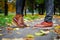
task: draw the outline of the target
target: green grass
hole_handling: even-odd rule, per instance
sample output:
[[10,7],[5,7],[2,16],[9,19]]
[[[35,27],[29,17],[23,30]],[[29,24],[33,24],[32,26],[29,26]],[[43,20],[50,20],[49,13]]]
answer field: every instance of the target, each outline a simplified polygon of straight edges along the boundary
[[12,21],[13,15],[4,16],[3,14],[0,14],[0,26],[6,26],[8,24],[6,23],[11,23]]
[[28,15],[23,17],[28,20],[33,20],[39,17],[40,16],[34,15],[33,16],[30,14],[26,14]]

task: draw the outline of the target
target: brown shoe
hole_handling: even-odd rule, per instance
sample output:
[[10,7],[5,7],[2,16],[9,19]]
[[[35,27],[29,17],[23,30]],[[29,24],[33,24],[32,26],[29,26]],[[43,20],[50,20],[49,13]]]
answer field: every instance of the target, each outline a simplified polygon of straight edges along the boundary
[[40,28],[52,27],[53,25],[53,23],[51,22],[43,22],[40,24],[36,24],[35,27],[42,27]]
[[13,18],[13,22],[17,24],[18,27],[23,28],[27,26],[25,25],[23,20],[23,16],[19,14],[15,14],[17,15]]

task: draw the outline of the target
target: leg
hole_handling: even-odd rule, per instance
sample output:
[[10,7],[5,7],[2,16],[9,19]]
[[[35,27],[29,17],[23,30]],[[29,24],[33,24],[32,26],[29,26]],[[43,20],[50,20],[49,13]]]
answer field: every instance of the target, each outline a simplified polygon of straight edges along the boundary
[[25,0],[16,0],[16,14],[19,14],[23,15],[23,11],[25,3]]
[[19,27],[23,27],[27,25],[24,24],[23,17],[23,11],[25,3],[25,0],[16,0],[16,15],[13,20],[17,25]]
[[45,0],[46,2],[45,1],[46,9],[46,16],[44,20],[44,21],[51,22],[52,22],[53,15],[54,11],[54,0]]
[[46,10],[46,16],[44,20],[45,21],[40,24],[34,25],[37,27],[52,27],[53,24],[52,21],[54,9],[54,0],[45,0]]

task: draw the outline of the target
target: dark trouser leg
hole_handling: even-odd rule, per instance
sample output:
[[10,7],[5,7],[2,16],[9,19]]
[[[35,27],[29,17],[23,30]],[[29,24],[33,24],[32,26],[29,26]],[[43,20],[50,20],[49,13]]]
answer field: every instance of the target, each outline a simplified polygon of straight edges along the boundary
[[52,22],[53,15],[54,9],[54,0],[45,0],[46,10],[46,16],[44,20],[44,21],[51,22]]
[[19,14],[23,15],[23,11],[25,3],[25,0],[16,0],[16,14]]
[[26,27],[25,23],[24,25],[23,15],[23,11],[25,3],[25,0],[16,0],[16,15],[13,20],[14,22],[14,24],[15,22],[17,26],[21,28]]

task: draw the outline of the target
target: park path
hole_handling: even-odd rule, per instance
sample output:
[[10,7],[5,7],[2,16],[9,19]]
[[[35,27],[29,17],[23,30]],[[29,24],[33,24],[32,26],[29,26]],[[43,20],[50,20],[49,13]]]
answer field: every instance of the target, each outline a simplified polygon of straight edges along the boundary
[[[35,36],[34,39],[35,40],[53,40],[54,33],[52,32],[51,31],[48,35],[42,36],[37,36],[33,34],[37,32],[38,32],[42,29],[36,28],[38,29],[33,29],[34,25],[38,23],[45,21],[43,19],[45,18],[40,18],[42,19],[37,19],[31,22],[25,22],[25,23],[30,25],[30,27],[28,28],[19,28],[19,30],[15,30],[9,31],[12,33],[8,33],[8,31],[4,28],[2,28],[2,32],[0,32],[0,33],[4,35],[2,36],[0,36],[0,40],[3,40],[1,39],[5,40],[5,39],[2,38],[6,38],[6,40],[12,40],[16,40],[14,39],[15,37],[16,39],[17,40],[19,40],[19,38],[22,38],[27,36],[25,35],[31,34]],[[53,22],[55,26],[57,23],[57,21],[55,21],[60,19],[53,18]],[[14,27],[13,25],[12,27]]]

